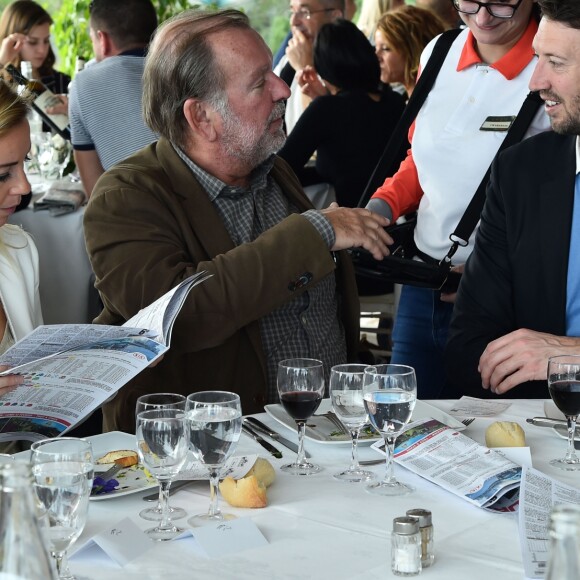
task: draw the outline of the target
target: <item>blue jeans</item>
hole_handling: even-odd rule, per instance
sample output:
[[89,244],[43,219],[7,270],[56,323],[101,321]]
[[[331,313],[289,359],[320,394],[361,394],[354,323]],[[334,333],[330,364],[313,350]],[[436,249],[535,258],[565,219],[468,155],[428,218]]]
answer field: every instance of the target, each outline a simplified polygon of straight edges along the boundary
[[443,354],[447,338],[453,305],[440,301],[440,293],[434,290],[410,286],[403,286],[392,336],[393,340],[392,363],[405,364],[413,367],[416,373],[419,399],[437,399],[445,385],[446,378],[443,360]]

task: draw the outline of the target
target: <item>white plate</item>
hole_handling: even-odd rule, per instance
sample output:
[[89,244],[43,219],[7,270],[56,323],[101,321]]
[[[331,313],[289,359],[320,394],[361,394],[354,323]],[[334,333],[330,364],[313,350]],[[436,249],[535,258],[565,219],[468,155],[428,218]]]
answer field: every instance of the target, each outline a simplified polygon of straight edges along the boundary
[[[138,465],[123,469],[116,474],[114,478],[119,482],[119,487],[111,492],[90,497],[90,500],[99,501],[116,497],[120,497],[142,491],[152,487],[157,487],[157,481],[151,476],[146,474],[143,465],[139,463]],[[118,450],[136,450],[136,439],[134,435],[122,432],[111,432],[103,434],[87,437],[92,443],[93,449],[93,455],[95,460],[111,451]],[[108,470],[113,464],[95,465],[95,477],[101,472]]]
[[[307,422],[305,437],[310,440],[325,444],[337,444],[342,445],[351,443],[350,435],[339,432],[332,422],[324,416],[316,416],[333,409],[330,399],[324,399],[315,414]],[[417,400],[411,421],[415,421],[425,418],[433,418],[459,431],[466,427],[453,417],[425,402]],[[295,432],[297,423],[286,412],[281,404],[265,405],[265,412],[281,424]],[[367,435],[362,435],[359,439],[359,443],[373,443],[381,438],[370,427]]]
[[[145,474],[143,466],[139,464],[135,466],[123,469],[115,475],[115,479],[119,482],[119,487],[115,490],[108,493],[90,497],[90,500],[97,501],[120,497],[142,491],[152,487],[156,487],[157,483],[154,478]],[[92,443],[93,451],[93,455],[95,460],[114,450],[136,450],[136,439],[134,435],[122,432],[110,432],[102,434],[86,437]],[[109,469],[113,464],[95,465],[95,477]],[[30,451],[25,451],[14,455],[16,457],[30,461]]]

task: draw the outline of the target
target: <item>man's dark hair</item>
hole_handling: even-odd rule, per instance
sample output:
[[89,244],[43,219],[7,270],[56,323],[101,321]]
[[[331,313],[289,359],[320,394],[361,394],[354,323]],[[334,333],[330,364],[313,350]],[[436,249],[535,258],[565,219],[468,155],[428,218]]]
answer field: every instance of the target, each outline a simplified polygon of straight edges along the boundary
[[545,16],[550,20],[562,23],[572,28],[580,29],[580,0],[538,0],[538,4],[543,16]]
[[353,23],[343,18],[324,24],[319,31],[314,44],[314,67],[321,78],[328,81],[338,88],[344,90],[350,90],[377,91],[380,79],[380,70],[379,63],[374,50],[362,31]]
[[151,0],[93,0],[89,6],[91,29],[104,31],[110,36],[117,48],[122,50],[138,46],[147,46],[157,26],[157,15]]

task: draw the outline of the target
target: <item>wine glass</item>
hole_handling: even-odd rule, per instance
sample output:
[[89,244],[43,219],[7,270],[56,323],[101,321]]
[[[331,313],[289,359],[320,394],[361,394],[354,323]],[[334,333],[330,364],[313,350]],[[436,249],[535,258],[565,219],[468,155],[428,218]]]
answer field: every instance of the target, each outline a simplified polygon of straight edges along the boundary
[[280,400],[286,412],[297,422],[299,440],[297,457],[294,463],[282,466],[281,470],[293,475],[310,475],[320,472],[322,468],[307,461],[304,452],[304,437],[306,421],[311,417],[318,408],[323,398],[325,385],[324,378],[323,364],[320,360],[304,358],[282,360],[278,365],[277,386]]
[[31,447],[31,460],[35,491],[39,499],[43,522],[46,524],[45,535],[48,541],[51,556],[55,559],[59,580],[75,580],[69,569],[66,555],[67,551],[80,535],[85,525],[88,511],[89,499],[93,478],[93,457],[91,443],[83,439],[60,437],[55,439],[47,439],[33,443]]
[[561,355],[548,358],[548,383],[550,395],[557,408],[567,417],[568,444],[565,458],[551,460],[550,464],[561,469],[569,471],[580,470],[580,460],[574,450],[574,440],[577,418],[580,411],[580,355]]
[[329,392],[333,408],[336,415],[349,431],[352,440],[351,455],[351,464],[349,468],[333,475],[335,479],[354,483],[368,481],[374,478],[374,474],[361,468],[358,461],[357,446],[360,429],[367,423],[368,418],[363,399],[363,388],[364,370],[369,365],[361,364],[344,364],[331,367],[329,386]]
[[[185,412],[186,397],[184,395],[172,393],[153,393],[140,396],[137,400],[136,405],[136,417],[141,412],[148,410],[175,409]],[[156,506],[151,508],[146,508],[140,511],[139,516],[144,519],[150,521],[161,521],[163,517],[162,495],[163,493],[160,486],[159,493],[159,498]],[[168,508],[171,520],[175,520],[187,516],[186,512],[183,508],[168,506]]]
[[150,538],[161,541],[170,540],[183,531],[172,523],[168,507],[168,493],[173,478],[178,474],[186,459],[188,449],[183,409],[155,409],[140,412],[137,416],[136,434],[137,448],[141,461],[158,481],[160,489],[160,494],[162,513],[162,519],[156,526],[145,531]]
[[234,451],[240,436],[242,423],[242,414],[240,398],[238,394],[222,391],[204,391],[190,394],[187,398],[186,409],[186,418],[190,447],[197,459],[208,468],[210,481],[210,504],[207,512],[194,516],[187,521],[191,526],[201,526],[213,523],[237,518],[233,514],[223,513],[219,510],[218,495],[218,487],[221,468]]
[[404,495],[415,491],[412,487],[397,481],[393,474],[393,457],[396,438],[409,420],[416,403],[417,387],[415,372],[413,368],[405,365],[384,364],[367,367],[365,371],[363,391],[364,402],[371,424],[383,437],[385,442],[386,460],[386,475],[382,481],[369,484],[366,489],[371,493],[389,496]]

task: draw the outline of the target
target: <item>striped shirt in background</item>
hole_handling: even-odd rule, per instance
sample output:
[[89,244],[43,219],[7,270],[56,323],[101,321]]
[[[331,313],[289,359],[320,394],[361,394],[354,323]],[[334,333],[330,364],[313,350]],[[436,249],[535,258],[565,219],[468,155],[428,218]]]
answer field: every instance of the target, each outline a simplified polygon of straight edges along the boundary
[[[327,385],[331,366],[347,362],[346,347],[343,327],[338,317],[338,299],[334,274],[330,274],[313,287],[262,318],[260,322],[262,345],[267,361],[268,383],[268,403],[279,402],[276,383],[278,362],[284,359],[299,357],[314,358],[323,360]],[[254,170],[249,188],[229,186],[206,172],[190,160],[179,148],[174,148],[206,191],[235,245],[239,245],[253,241],[262,233],[276,225],[292,213],[299,213],[297,208],[292,206],[270,174],[273,164],[273,156]],[[335,236],[332,227],[326,218],[315,210],[309,210],[301,214],[310,221],[330,247],[334,244]],[[278,273],[272,271],[273,278]]]
[[71,85],[69,100],[69,113],[72,145],[75,150],[96,150],[104,170],[123,160],[143,147],[157,140],[157,136],[144,124],[141,111],[142,79],[145,58],[142,50],[135,50],[104,59],[91,65],[76,75]]

